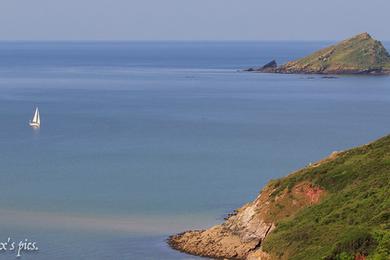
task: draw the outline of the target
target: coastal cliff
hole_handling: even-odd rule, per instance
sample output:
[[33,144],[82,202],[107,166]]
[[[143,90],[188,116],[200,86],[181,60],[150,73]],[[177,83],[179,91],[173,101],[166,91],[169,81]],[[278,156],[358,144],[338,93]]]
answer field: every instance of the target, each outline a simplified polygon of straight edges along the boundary
[[303,58],[293,61],[287,63],[278,67],[273,60],[272,67],[267,64],[259,68],[251,68],[246,71],[252,71],[272,73],[299,74],[358,74],[377,75],[390,74],[390,56],[389,54],[381,42],[374,39],[367,33],[363,33],[334,45],[315,52]]
[[283,178],[270,181],[263,189],[255,200],[238,209],[223,223],[205,230],[189,231],[170,237],[168,242],[172,248],[191,254],[216,258],[261,260],[287,259],[390,259],[390,135],[373,143],[342,152],[334,152],[327,158],[297,171]]

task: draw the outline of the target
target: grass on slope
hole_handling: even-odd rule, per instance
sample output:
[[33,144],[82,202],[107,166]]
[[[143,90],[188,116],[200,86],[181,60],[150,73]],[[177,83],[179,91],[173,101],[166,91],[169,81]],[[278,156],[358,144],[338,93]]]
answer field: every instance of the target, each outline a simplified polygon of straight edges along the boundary
[[320,68],[326,68],[329,66],[343,66],[358,69],[372,69],[388,65],[385,64],[390,64],[390,56],[382,44],[372,38],[367,34],[361,34],[357,36],[330,47],[323,49],[297,61],[302,67],[306,64],[310,64],[310,66]]
[[323,163],[316,167],[309,167],[274,183],[277,193],[289,188],[302,181],[307,180],[319,186],[328,191],[328,196],[319,204],[306,208],[291,218],[278,223],[276,229],[268,236],[263,245],[264,250],[281,259],[353,259],[357,255],[368,256],[367,259],[390,259],[390,135],[373,143],[341,153],[336,159]]

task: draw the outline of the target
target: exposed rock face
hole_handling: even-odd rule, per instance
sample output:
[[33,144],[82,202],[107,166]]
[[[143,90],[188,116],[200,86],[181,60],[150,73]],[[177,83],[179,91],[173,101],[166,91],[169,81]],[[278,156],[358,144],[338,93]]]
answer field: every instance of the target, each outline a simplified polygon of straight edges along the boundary
[[300,260],[325,259],[329,260],[342,259],[390,259],[389,245],[390,241],[389,196],[390,174],[390,135],[368,144],[341,152],[334,152],[328,157],[315,163],[311,163],[305,167],[285,177],[269,182],[256,199],[235,211],[224,223],[203,231],[190,231],[170,237],[169,242],[173,248],[192,254],[217,258],[259,260],[285,260],[289,259]]
[[390,74],[390,55],[384,47],[381,42],[375,40],[367,33],[363,33],[351,38],[343,41],[337,44],[318,51],[301,59],[287,63],[279,67],[270,68],[265,66],[257,69],[251,69],[250,71],[296,74],[366,74],[375,75]]
[[272,61],[263,66],[262,69],[268,69],[277,68],[277,64],[275,60],[272,60]]
[[268,72],[272,72],[277,68],[277,64],[275,60],[272,60],[272,61],[259,68],[252,68],[245,70],[248,71],[255,71]]
[[191,254],[218,258],[239,259],[270,259],[267,253],[261,251],[261,243],[275,227],[275,221],[288,217],[294,214],[300,209],[304,207],[318,202],[324,196],[325,192],[307,182],[303,182],[294,186],[290,192],[286,190],[277,195],[273,194],[274,190],[273,185],[268,185],[253,202],[249,203],[237,210],[236,214],[228,218],[226,222],[203,231],[190,231],[170,237],[169,244],[174,248]]

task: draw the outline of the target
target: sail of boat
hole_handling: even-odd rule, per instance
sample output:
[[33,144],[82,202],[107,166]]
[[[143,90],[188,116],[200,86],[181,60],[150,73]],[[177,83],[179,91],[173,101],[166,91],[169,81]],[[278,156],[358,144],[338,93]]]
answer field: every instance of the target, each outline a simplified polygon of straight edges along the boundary
[[40,116],[38,108],[38,106],[35,110],[35,112],[32,119],[29,123],[30,126],[35,128],[39,128],[40,126]]

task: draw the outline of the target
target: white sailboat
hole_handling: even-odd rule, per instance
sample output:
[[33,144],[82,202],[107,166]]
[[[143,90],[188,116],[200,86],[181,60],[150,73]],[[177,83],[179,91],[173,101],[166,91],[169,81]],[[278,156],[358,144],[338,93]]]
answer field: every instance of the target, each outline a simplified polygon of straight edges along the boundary
[[29,123],[30,127],[37,128],[41,127],[40,126],[40,116],[38,108],[38,106],[35,110],[35,112],[32,119]]

